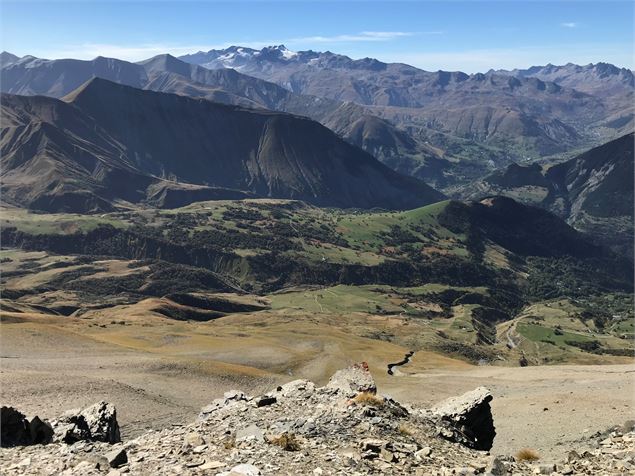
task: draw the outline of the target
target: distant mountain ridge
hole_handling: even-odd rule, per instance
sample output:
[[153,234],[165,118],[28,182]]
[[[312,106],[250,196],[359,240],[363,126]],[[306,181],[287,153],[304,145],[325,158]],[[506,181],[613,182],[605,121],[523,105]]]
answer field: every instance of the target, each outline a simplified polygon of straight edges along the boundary
[[632,72],[605,63],[589,66],[539,67],[514,71],[492,71],[470,75],[460,72],[429,72],[401,63],[386,63],[370,58],[355,60],[343,55],[310,51],[292,52],[281,45],[260,50],[236,47],[182,56],[184,60],[210,68],[231,67],[243,73],[276,83],[296,93],[352,102],[367,106],[374,114],[408,130],[423,130],[429,140],[431,130],[472,140],[484,145],[504,149],[518,160],[526,156],[548,155],[576,148],[595,145],[598,137],[607,140],[632,131],[635,123],[632,109],[633,85]]
[[[259,71],[263,74],[273,74],[273,64],[292,66],[305,65],[318,69],[346,69],[379,72],[391,70],[405,72],[409,74],[426,73],[436,76],[439,85],[465,81],[472,77],[499,75],[514,76],[520,78],[536,78],[546,82],[552,82],[562,86],[575,89],[581,92],[598,92],[597,81],[608,80],[631,88],[635,86],[633,71],[610,64],[600,62],[595,64],[581,65],[576,64],[533,66],[526,69],[502,70],[491,69],[484,73],[467,74],[460,71],[451,72],[447,71],[429,72],[403,63],[385,63],[372,58],[354,59],[328,51],[318,52],[311,50],[294,52],[282,45],[266,47],[260,50],[245,47],[233,46],[223,50],[213,50],[180,56],[182,60],[212,69],[231,68],[256,76]],[[290,82],[285,86],[292,90],[300,86]]]
[[626,68],[620,68],[612,64],[599,62],[595,64],[581,65],[570,63],[561,66],[550,64],[543,66],[535,66],[525,69],[503,70],[491,71],[500,74],[506,74],[519,77],[534,77],[546,81],[551,81],[567,87],[571,87],[583,92],[609,95],[624,89],[632,89],[635,85],[635,77],[632,71]]
[[141,90],[94,78],[61,100],[38,96],[2,95],[3,129],[1,142],[3,199],[18,205],[49,211],[95,211],[112,209],[118,202],[147,203],[161,206],[180,205],[198,200],[249,196],[299,199],[322,206],[355,207],[410,208],[440,200],[444,196],[418,180],[396,173],[366,153],[342,140],[328,129],[308,119],[291,115],[218,104],[205,100]]

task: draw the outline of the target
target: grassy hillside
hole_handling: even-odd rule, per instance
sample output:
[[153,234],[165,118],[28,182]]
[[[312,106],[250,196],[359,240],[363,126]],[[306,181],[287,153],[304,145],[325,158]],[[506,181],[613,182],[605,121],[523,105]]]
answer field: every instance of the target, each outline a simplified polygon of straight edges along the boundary
[[[611,361],[629,353],[633,346],[622,337],[633,334],[629,323],[632,283],[626,262],[622,264],[548,213],[528,208],[505,199],[472,204],[446,201],[404,212],[368,211],[317,208],[298,201],[262,199],[258,200],[201,202],[171,210],[140,209],[100,215],[36,214],[10,207],[3,208],[2,237],[4,249],[1,253],[4,307],[5,312],[68,315],[83,318],[98,311],[119,323],[123,314],[182,321],[207,321],[244,313],[330,320],[360,337],[392,342],[414,350],[428,349],[474,362],[482,361],[517,364],[523,355],[533,364],[572,360]],[[552,307],[551,302],[571,303],[561,308]]]

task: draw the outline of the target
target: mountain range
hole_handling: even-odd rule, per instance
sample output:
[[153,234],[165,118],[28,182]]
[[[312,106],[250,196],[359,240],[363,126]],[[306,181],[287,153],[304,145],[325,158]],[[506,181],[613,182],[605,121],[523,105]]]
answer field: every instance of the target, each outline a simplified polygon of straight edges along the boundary
[[[444,196],[419,180],[396,173],[368,154],[344,141],[328,129],[313,121],[299,116],[214,103],[207,100],[141,90],[95,77],[60,100],[41,96],[2,95],[3,128],[1,140],[3,199],[14,204],[40,210],[85,212],[110,210],[119,202],[145,202],[160,206],[179,206],[192,201],[250,196],[299,199],[322,206],[357,207],[410,208],[440,200]],[[137,77],[128,71],[120,71],[130,81]]]
[[536,67],[523,71],[478,73],[470,75],[460,72],[429,72],[401,63],[385,63],[369,58],[357,60],[329,52],[321,53],[312,51],[292,52],[282,45],[258,50],[236,47],[181,56],[184,60],[211,68],[234,68],[244,73],[277,83],[297,93],[348,101],[369,106],[374,113],[399,125],[407,127],[425,127],[495,146],[509,140],[530,153],[548,154],[560,152],[574,144],[581,144],[594,131],[602,129],[605,138],[621,133],[633,125],[633,114],[629,107],[633,93],[633,75],[631,71],[602,63],[588,66]]
[[[458,72],[427,72],[404,64],[387,64],[371,59],[355,60],[328,52],[291,52],[282,45],[259,50],[237,47],[185,56],[179,59],[164,54],[136,64],[102,57],[91,61],[69,60],[44,60],[32,57],[19,58],[6,52],[1,59],[1,91],[16,94],[42,94],[60,98],[93,77],[99,77],[135,87],[204,98],[223,103],[288,112],[306,116],[318,121],[397,171],[417,177],[438,188],[449,192],[514,161],[585,148],[611,138],[632,128],[632,72],[613,67],[602,73],[570,72],[565,85],[531,76],[527,73],[493,72],[471,75]],[[610,95],[596,93],[600,88],[591,86],[604,73],[612,85]]]

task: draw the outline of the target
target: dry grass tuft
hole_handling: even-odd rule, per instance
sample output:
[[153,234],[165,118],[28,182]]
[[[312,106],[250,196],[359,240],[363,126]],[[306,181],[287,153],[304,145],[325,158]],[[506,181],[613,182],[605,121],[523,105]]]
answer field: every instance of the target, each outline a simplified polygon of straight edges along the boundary
[[290,433],[285,433],[279,436],[271,438],[269,441],[272,444],[280,447],[286,451],[296,451],[300,450],[300,445],[299,441],[294,434]]
[[225,449],[231,449],[235,448],[236,444],[235,437],[232,437],[228,439],[222,442]]
[[402,423],[401,425],[400,423],[398,430],[401,435],[406,436],[413,436],[414,432],[412,428],[407,425]]
[[384,399],[370,392],[361,392],[354,397],[351,402],[356,405],[377,406],[382,406],[384,403]]
[[528,448],[524,448],[516,453],[515,458],[518,461],[525,461],[530,462],[539,460],[540,456],[538,452],[532,449]]

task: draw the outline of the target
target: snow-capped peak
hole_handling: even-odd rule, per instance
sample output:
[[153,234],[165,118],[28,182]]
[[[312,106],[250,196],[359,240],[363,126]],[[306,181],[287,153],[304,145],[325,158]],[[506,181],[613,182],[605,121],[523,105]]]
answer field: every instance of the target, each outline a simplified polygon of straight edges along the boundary
[[256,56],[266,59],[280,59],[289,60],[297,56],[298,53],[290,50],[283,45],[279,45],[277,46],[269,46],[262,49]]
[[290,50],[283,45],[279,45],[278,49],[282,54],[283,58],[287,59],[287,60],[295,57],[299,54],[298,53]]

